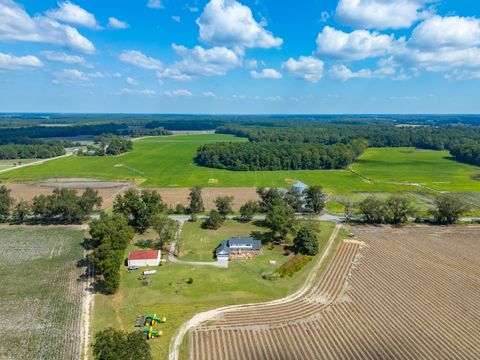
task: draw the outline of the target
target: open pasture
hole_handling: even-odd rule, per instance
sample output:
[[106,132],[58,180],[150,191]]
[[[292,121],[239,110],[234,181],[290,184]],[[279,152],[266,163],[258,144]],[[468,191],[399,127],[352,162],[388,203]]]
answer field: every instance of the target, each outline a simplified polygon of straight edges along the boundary
[[478,359],[480,355],[480,252],[479,226],[446,228],[438,227],[353,227],[349,229],[357,235],[355,240],[347,240],[341,245],[327,271],[315,281],[303,297],[275,305],[255,305],[223,313],[190,332],[190,354],[192,359],[245,359],[366,359],[372,360],[391,359]]
[[358,162],[351,166],[352,171],[348,170],[265,171],[251,172],[238,172],[200,167],[192,163],[197,149],[202,144],[221,141],[246,141],[229,135],[204,134],[146,138],[134,142],[133,152],[113,157],[68,157],[5,173],[0,175],[0,182],[16,182],[35,181],[46,178],[75,178],[79,176],[105,180],[135,181],[148,188],[187,188],[197,185],[215,188],[253,188],[259,186],[285,187],[298,180],[311,184],[320,184],[330,193],[345,195],[356,192],[432,191],[480,192],[480,181],[474,179],[480,174],[480,168],[452,161],[448,156],[448,152],[419,150],[411,148],[376,148],[368,149]]
[[79,359],[81,354],[82,282],[77,280],[83,269],[76,267],[76,262],[83,258],[83,250],[81,246],[85,231],[72,227],[59,227],[51,228],[0,226],[0,359]]

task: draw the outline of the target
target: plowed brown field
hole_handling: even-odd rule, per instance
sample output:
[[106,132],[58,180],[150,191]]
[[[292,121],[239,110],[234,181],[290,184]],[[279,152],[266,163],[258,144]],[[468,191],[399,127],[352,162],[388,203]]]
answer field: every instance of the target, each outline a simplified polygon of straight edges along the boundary
[[259,305],[224,313],[190,332],[190,353],[193,360],[208,359],[270,360],[277,359],[371,359],[480,359],[480,226],[465,227],[407,227],[403,228],[379,227],[354,227],[350,229],[356,234],[356,241],[345,241],[339,248],[328,269],[303,297],[289,302],[266,306]]

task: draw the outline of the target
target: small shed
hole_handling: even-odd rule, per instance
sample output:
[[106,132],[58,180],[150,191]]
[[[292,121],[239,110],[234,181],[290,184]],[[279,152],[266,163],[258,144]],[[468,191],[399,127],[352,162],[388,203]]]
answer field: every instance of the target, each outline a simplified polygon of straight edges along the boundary
[[161,261],[161,250],[139,250],[137,251],[133,251],[129,252],[128,259],[128,267],[135,266],[143,267],[148,266],[159,266]]
[[302,193],[306,190],[308,189],[308,185],[304,184],[303,182],[297,181],[293,186],[294,189],[300,193]]

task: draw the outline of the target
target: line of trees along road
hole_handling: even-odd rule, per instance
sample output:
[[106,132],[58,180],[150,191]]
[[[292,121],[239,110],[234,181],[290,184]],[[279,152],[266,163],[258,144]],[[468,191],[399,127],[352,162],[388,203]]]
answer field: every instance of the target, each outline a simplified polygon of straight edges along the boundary
[[46,144],[11,144],[9,145],[0,145],[0,160],[19,159],[41,159],[50,158],[58,156],[64,155],[66,152],[63,145]]
[[54,189],[52,195],[40,195],[35,197],[30,201],[23,200],[15,201],[11,195],[11,191],[4,185],[0,187],[0,221],[12,221],[16,223],[30,222],[33,223],[38,222],[50,224],[75,224],[80,223],[88,219],[92,213],[102,205],[102,199],[94,189],[88,188],[79,196],[75,190],[62,188],[60,189]]

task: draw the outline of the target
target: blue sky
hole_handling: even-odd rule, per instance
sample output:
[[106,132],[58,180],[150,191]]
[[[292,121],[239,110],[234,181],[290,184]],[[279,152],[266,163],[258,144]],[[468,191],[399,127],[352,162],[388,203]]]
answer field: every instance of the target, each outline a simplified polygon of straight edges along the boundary
[[323,114],[352,113],[480,113],[480,3],[469,0],[303,0],[299,2],[280,0],[115,0],[74,0],[70,1],[0,0],[0,112],[75,112],[252,114],[307,113]]

